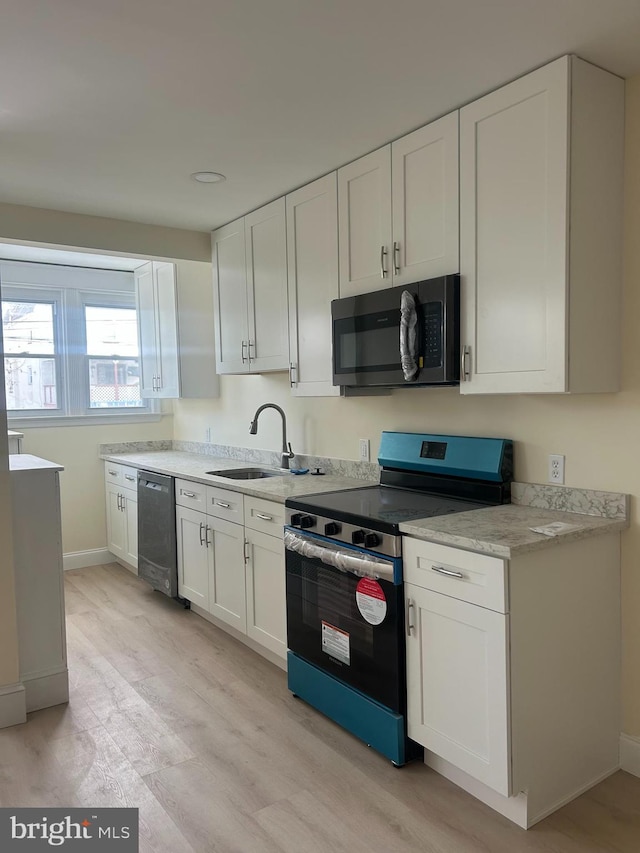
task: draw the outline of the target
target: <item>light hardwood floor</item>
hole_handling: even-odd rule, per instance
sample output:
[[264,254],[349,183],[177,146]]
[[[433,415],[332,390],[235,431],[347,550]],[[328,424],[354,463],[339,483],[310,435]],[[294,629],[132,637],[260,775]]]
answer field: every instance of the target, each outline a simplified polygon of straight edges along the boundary
[[517,853],[599,853],[640,851],[640,779],[620,772],[530,830],[524,832],[418,762],[400,770],[288,693],[284,673],[204,620],[157,593],[116,564],[66,572],[66,592],[71,700],[69,705],[32,713],[26,724],[0,731],[0,806],[134,806],[140,809],[141,851],[247,853]]

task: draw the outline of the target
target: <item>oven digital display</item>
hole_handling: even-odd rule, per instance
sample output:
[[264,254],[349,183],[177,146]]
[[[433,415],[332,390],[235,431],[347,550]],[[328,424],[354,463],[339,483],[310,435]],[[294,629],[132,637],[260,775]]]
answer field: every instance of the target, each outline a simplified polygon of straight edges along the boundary
[[443,442],[423,441],[421,446],[420,457],[422,458],[439,459],[443,460],[445,458],[447,446],[447,442]]

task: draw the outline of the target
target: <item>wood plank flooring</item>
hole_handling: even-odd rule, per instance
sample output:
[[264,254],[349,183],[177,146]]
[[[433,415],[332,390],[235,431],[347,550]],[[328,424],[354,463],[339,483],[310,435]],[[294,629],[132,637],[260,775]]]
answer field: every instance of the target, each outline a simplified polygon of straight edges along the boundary
[[141,851],[163,853],[463,853],[635,853],[640,850],[640,780],[621,771],[529,831],[523,831],[418,762],[400,770],[288,693],[284,673],[204,620],[157,593],[116,564],[66,572],[71,703],[31,714],[26,724],[0,731],[0,806],[135,806],[140,808]]

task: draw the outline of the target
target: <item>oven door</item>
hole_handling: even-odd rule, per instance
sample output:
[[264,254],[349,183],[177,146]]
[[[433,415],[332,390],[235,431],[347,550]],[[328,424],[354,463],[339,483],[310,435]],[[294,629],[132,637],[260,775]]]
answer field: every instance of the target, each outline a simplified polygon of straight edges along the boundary
[[348,546],[336,544],[321,537],[287,528],[285,532],[287,605],[287,636],[289,649],[302,658],[396,712],[404,714],[406,702],[403,603],[402,584],[393,584],[395,560],[386,560]]

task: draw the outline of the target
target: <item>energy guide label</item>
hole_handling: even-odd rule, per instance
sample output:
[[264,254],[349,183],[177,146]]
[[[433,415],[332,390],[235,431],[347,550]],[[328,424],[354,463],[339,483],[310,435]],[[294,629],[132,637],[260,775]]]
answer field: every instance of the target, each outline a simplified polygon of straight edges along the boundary
[[361,614],[365,621],[372,625],[380,625],[384,620],[387,613],[387,603],[383,588],[376,580],[369,578],[362,578],[358,583],[356,589],[356,603]]
[[350,634],[337,628],[322,620],[322,651],[339,661],[350,666]]

